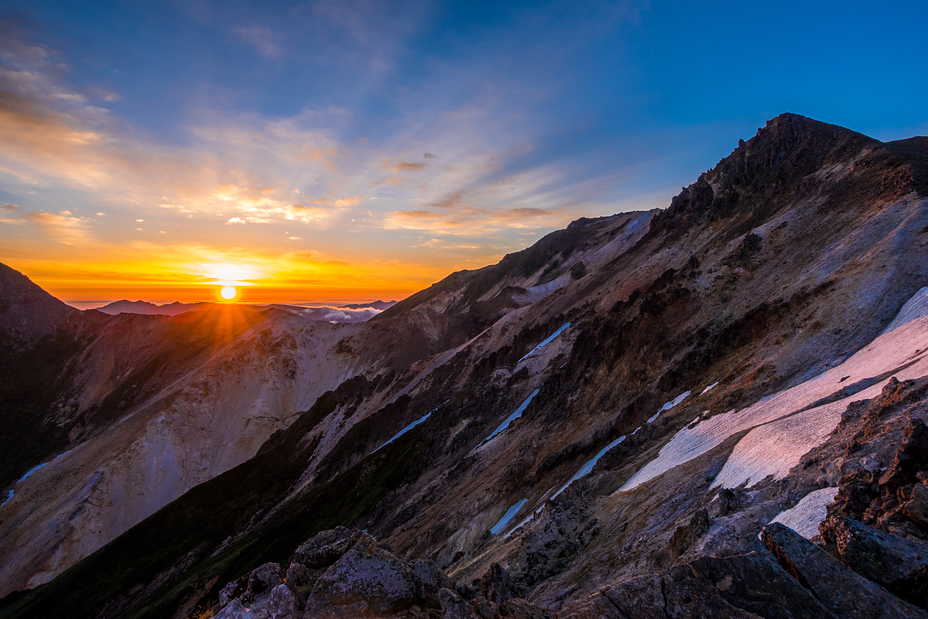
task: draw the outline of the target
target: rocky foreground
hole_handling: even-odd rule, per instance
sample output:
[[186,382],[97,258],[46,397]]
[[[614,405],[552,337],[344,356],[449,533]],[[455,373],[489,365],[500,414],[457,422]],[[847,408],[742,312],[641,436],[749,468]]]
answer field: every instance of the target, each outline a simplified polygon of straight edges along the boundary
[[[288,564],[266,563],[222,588],[217,599],[204,602],[189,616],[234,619],[295,619],[315,617],[427,617],[451,619],[549,619],[726,617],[780,619],[791,617],[866,618],[885,617],[928,617],[928,426],[922,421],[928,382],[891,380],[878,398],[849,407],[835,436],[844,446],[848,465],[826,519],[818,525],[819,533],[810,540],[777,521],[763,528],[760,536],[765,549],[747,553],[702,557],[663,571],[607,585],[585,599],[572,601],[556,611],[525,601],[527,573],[511,574],[497,562],[471,582],[455,582],[431,560],[405,561],[364,531],[340,527],[319,533],[298,547]],[[686,546],[707,533],[709,513],[704,510],[671,538],[671,547]],[[739,510],[737,494],[723,489],[718,501],[721,514]],[[892,459],[887,467],[873,466],[880,452]],[[903,423],[901,441],[887,440]],[[181,608],[177,616],[187,615],[190,609]]]

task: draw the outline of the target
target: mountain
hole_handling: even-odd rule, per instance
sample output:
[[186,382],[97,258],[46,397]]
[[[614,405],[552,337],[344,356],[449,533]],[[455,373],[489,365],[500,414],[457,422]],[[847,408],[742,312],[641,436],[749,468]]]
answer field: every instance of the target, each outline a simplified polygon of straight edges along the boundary
[[[322,320],[328,322],[364,322],[381,311],[390,307],[397,302],[384,302],[379,300],[372,303],[337,306],[308,307],[283,304],[257,305],[248,305],[249,309],[261,311],[273,308],[294,314],[300,314],[315,320]],[[186,304],[178,302],[160,305],[139,300],[135,302],[120,300],[95,309],[105,314],[116,315],[121,313],[174,316],[188,312],[223,308],[229,304],[202,302]]]
[[579,220],[489,267],[454,274],[359,324],[330,324],[275,310],[84,318],[65,372],[47,396],[53,407],[22,415],[26,426],[70,428],[66,444],[39,441],[6,484],[41,463],[0,510],[0,617],[43,617],[57,614],[64,598],[73,617],[186,617],[206,606],[223,607],[221,617],[273,599],[319,616],[395,616],[423,611],[436,616],[662,616],[924,616],[928,529],[928,237],[928,138],[884,143],[840,127],[784,113],[674,197],[667,209]]

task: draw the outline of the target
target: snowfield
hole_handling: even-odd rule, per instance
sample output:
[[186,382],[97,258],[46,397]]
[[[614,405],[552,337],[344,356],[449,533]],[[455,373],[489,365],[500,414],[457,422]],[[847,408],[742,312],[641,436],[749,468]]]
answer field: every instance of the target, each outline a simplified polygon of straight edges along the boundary
[[785,510],[776,516],[769,524],[780,523],[792,529],[807,539],[819,535],[819,524],[827,518],[827,506],[832,503],[839,490],[837,487],[830,487],[811,492],[798,502],[793,508]]
[[[746,481],[750,487],[768,475],[783,478],[803,455],[823,442],[840,421],[841,414],[851,401],[876,397],[892,375],[902,380],[928,376],[928,318],[915,309],[928,303],[928,291],[922,289],[900,311],[892,329],[885,332],[841,364],[804,383],[764,398],[748,408],[716,415],[692,427],[683,428],[661,450],[657,458],[646,465],[616,492],[631,490],[675,467],[708,452],[736,434],[748,431],[735,448],[713,485],[733,488]],[[809,409],[816,402],[863,381],[862,387],[885,374],[885,378],[832,403]],[[917,316],[903,324],[895,324],[905,316]]]

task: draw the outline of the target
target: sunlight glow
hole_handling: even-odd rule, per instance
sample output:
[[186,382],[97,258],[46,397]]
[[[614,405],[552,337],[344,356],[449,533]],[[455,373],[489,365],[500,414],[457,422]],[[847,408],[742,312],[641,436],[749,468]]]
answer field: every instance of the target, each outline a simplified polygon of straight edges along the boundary
[[223,299],[230,300],[234,299],[237,295],[237,291],[235,287],[229,286],[223,286],[221,289],[220,294]]

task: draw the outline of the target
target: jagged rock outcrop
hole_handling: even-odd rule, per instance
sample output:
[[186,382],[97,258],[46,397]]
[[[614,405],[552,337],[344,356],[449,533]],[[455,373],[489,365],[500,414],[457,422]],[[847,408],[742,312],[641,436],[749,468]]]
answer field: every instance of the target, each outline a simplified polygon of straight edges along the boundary
[[844,516],[833,515],[820,525],[822,541],[826,549],[862,576],[882,586],[902,599],[921,608],[928,608],[928,543],[917,539],[908,539],[880,531]]
[[763,543],[777,558],[783,568],[814,594],[826,608],[837,616],[858,619],[881,617],[908,617],[917,618],[928,617],[924,611],[901,600],[883,588],[858,574],[819,547],[783,525],[776,523],[764,528],[762,535]]

